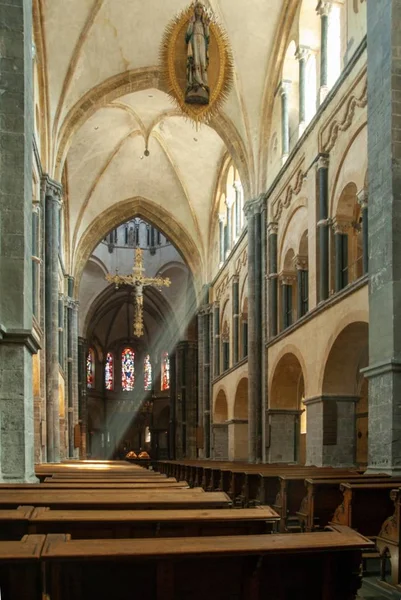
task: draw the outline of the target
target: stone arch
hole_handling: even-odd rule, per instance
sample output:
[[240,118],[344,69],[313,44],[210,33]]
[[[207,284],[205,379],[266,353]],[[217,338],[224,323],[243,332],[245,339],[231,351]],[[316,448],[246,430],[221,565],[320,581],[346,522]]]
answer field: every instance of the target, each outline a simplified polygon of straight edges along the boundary
[[228,407],[227,398],[225,390],[221,388],[217,394],[214,404],[213,419],[213,423],[223,423],[227,421],[228,417]]
[[247,460],[248,456],[248,377],[242,377],[238,383],[235,394],[233,413],[233,420],[230,426],[229,444],[230,446],[230,456],[232,460]]
[[98,216],[94,220],[81,237],[73,261],[74,266],[73,271],[75,281],[74,294],[77,298],[82,272],[96,244],[112,230],[135,215],[140,217],[153,225],[172,242],[185,261],[192,273],[196,295],[200,293],[202,282],[203,262],[197,246],[190,235],[183,227],[172,220],[170,214],[160,206],[147,199],[140,197],[128,199],[113,206],[110,210],[106,210]]
[[286,352],[280,357],[275,366],[271,380],[269,395],[270,402],[269,409],[269,418],[271,435],[269,453],[270,462],[305,462],[306,434],[306,427],[301,428],[305,421],[300,419],[304,413],[305,386],[304,379],[304,373],[300,362],[295,354],[291,352]]

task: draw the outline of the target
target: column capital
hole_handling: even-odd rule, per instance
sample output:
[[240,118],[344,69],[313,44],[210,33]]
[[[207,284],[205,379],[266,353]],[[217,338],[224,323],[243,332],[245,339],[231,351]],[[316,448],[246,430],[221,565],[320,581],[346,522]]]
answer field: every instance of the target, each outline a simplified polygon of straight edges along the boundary
[[246,216],[248,217],[262,212],[265,207],[266,203],[266,197],[264,193],[256,197],[257,198],[247,200],[244,205],[243,209]]
[[344,218],[337,216],[333,218],[331,223],[333,230],[335,234],[346,234],[351,229],[352,225],[352,223],[346,218]]
[[361,189],[357,194],[357,201],[361,208],[363,210],[368,208],[368,193],[366,189]]
[[233,186],[236,191],[242,191],[243,189],[243,187],[241,181],[238,180],[233,182]]
[[310,47],[309,46],[299,45],[296,50],[295,54],[295,58],[300,61],[306,61],[309,57],[312,51]]
[[224,224],[226,216],[224,213],[219,213],[218,215],[218,219],[219,223],[223,223]]
[[268,222],[267,230],[269,235],[277,235],[278,233],[278,223],[273,221],[269,223]]
[[63,193],[63,189],[62,184],[52,179],[47,174],[43,174],[41,181],[41,185],[42,189],[46,195],[52,196],[60,201]]
[[316,9],[316,13],[321,17],[326,17],[329,15],[332,5],[332,0],[319,0]]
[[277,89],[279,94],[282,96],[288,95],[291,89],[292,82],[290,81],[292,80],[281,80],[279,84]]
[[298,270],[307,270],[308,268],[308,256],[298,254],[294,257],[293,261],[294,267]]
[[226,197],[225,202],[226,207],[230,210],[235,202],[235,198]]
[[329,155],[327,154],[321,154],[318,156],[317,163],[317,170],[323,169],[328,169],[329,167]]
[[284,285],[291,285],[296,282],[297,278],[295,272],[291,271],[286,271],[284,270],[279,273],[279,279],[281,284]]
[[218,301],[214,301],[212,305],[213,309],[213,310],[221,308],[220,307],[220,302]]
[[239,282],[239,276],[240,275],[237,274],[233,275],[232,280],[232,284],[238,284]]

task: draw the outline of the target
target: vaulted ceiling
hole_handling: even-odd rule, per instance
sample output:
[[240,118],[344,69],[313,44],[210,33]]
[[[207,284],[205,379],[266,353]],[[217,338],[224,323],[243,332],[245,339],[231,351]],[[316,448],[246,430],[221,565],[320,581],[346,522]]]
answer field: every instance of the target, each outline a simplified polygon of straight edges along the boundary
[[112,214],[121,222],[129,217],[130,206],[127,201],[140,198],[147,202],[150,214],[163,208],[164,224],[160,221],[155,224],[174,239],[173,230],[184,232],[173,240],[185,256],[185,249],[179,247],[181,237],[191,241],[189,253],[198,253],[204,276],[209,243],[210,221],[221,165],[229,153],[239,170],[247,198],[263,190],[266,164],[262,150],[268,133],[269,115],[280,65],[285,49],[285,32],[289,28],[299,0],[206,0],[228,33],[233,52],[235,76],[232,90],[220,114],[208,125],[197,129],[181,115],[163,89],[159,71],[159,52],[164,30],[173,17],[190,3],[186,0],[35,0],[34,18],[37,53],[43,91],[42,116],[47,124],[47,171],[57,180],[63,177],[67,190],[67,222],[70,253],[67,259],[72,271],[81,268],[77,257],[88,258],[77,250],[86,235],[94,248],[112,222],[106,217]]

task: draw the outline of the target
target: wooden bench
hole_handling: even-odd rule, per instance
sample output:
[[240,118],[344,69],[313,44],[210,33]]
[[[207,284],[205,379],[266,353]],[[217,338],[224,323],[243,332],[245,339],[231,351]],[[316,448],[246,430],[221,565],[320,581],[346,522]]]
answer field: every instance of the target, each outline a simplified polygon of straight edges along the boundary
[[17,541],[0,541],[0,580],[1,600],[42,600],[42,587],[40,561],[41,552],[45,541],[45,535],[28,535]]
[[379,533],[386,518],[393,513],[394,505],[390,497],[390,493],[394,485],[394,481],[379,483],[341,483],[340,488],[343,495],[341,504],[335,509],[333,518],[331,522],[335,525],[345,525],[356,529],[364,535],[368,537],[376,537]]
[[401,556],[400,550],[401,538],[401,489],[397,488],[390,491],[390,499],[394,506],[394,511],[383,523],[376,539],[376,544],[382,561],[381,576],[382,581],[385,581],[385,561],[388,556],[391,564],[391,575],[390,584],[401,591],[401,566],[400,562]]
[[165,482],[174,483],[178,481],[174,478],[160,477],[142,477],[138,478],[128,477],[94,477],[90,476],[84,477],[61,477],[53,476],[44,478],[44,483],[81,483],[85,482],[92,483],[135,483],[139,484],[148,483],[154,483],[161,484]]
[[334,512],[342,500],[342,493],[340,487],[340,483],[356,484],[359,485],[366,483],[370,485],[377,483],[382,483],[389,479],[388,475],[379,476],[371,475],[364,475],[357,478],[343,478],[339,484],[338,479],[329,479],[309,478],[305,480],[306,493],[296,514],[297,514],[302,531],[313,531],[317,526],[321,528],[328,524],[332,520]]
[[26,532],[31,533],[70,533],[73,539],[171,537],[182,537],[265,534],[276,530],[276,525],[280,517],[269,507],[259,507],[254,509],[234,510],[230,509],[212,510],[176,510],[132,511],[54,510],[46,508],[36,508],[31,514]]
[[225,493],[205,493],[200,490],[142,490],[122,490],[117,492],[112,490],[44,490],[36,489],[34,490],[3,490],[0,494],[0,508],[15,508],[21,505],[46,506],[57,509],[113,509],[118,510],[129,509],[133,510],[176,509],[185,509],[190,508],[197,509],[228,508],[232,505],[230,499]]
[[42,551],[45,591],[52,600],[125,600],[133,595],[144,600],[174,600],[188,598],[192,600],[259,599],[270,598],[306,600],[341,600],[354,598],[361,581],[358,572],[362,549],[372,544],[354,531],[345,528],[321,533],[274,535],[208,537],[173,539],[109,540],[72,540],[66,535],[48,535]]
[[98,482],[87,482],[85,479],[77,482],[70,482],[70,481],[34,484],[0,484],[0,491],[9,489],[22,490],[27,489],[31,490],[36,489],[46,490],[63,489],[109,489],[116,490],[129,489],[133,490],[154,489],[170,490],[177,489],[189,489],[187,482],[183,481],[179,482],[171,481],[149,482],[134,482],[136,483],[126,482],[119,483],[113,482],[109,483],[102,480]]
[[20,506],[15,509],[4,509],[0,510],[0,540],[20,540],[29,530],[29,520],[34,511],[34,506]]

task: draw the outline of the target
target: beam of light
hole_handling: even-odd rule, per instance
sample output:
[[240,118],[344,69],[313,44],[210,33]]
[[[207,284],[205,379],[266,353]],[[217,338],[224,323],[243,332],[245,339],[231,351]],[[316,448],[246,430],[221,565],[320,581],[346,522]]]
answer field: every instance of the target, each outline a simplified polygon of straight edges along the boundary
[[[186,291],[182,293],[179,301],[175,301],[172,310],[175,315],[181,315],[181,322],[168,323],[152,347],[147,349],[147,353],[152,354],[152,349],[159,357],[158,368],[161,368],[161,355],[163,351],[167,351],[170,359],[170,364],[177,345],[179,342],[188,340],[187,330],[197,311],[197,304],[193,287],[188,285]],[[128,396],[126,400],[121,401],[131,406],[135,402],[133,409],[126,413],[115,410],[109,415],[107,415],[106,426],[105,444],[106,458],[111,458],[115,451],[120,445],[126,434],[142,409],[144,402],[150,398],[150,392],[144,390],[143,380],[136,379],[136,386],[138,386],[132,395]],[[171,395],[171,378],[170,381],[170,412],[171,410],[171,405],[175,400]],[[108,435],[113,442],[111,448],[107,448]],[[155,375],[155,366],[152,364],[154,380],[158,378]],[[137,454],[140,448],[133,448]],[[127,419],[122,423],[124,415]],[[129,394],[129,392],[122,392],[123,397],[125,393]]]

